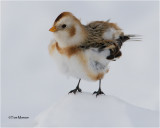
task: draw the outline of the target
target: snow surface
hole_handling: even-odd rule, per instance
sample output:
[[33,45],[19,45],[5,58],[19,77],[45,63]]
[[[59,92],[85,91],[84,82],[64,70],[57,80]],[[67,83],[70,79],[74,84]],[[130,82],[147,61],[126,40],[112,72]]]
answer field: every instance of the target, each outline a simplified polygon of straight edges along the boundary
[[51,127],[52,126],[56,127],[65,126],[69,127],[72,126],[76,127],[77,126],[85,127],[86,126],[98,126],[105,126],[114,127],[118,126],[125,127],[123,126],[132,127],[153,127],[158,126],[158,113],[155,112],[150,110],[140,108],[133,105],[129,104],[124,101],[112,96],[107,95],[103,95],[99,96],[96,99],[96,96],[89,93],[77,93],[76,95],[72,94],[66,95],[60,102],[55,105],[51,106],[51,107],[40,114],[36,119],[36,127],[45,126]]

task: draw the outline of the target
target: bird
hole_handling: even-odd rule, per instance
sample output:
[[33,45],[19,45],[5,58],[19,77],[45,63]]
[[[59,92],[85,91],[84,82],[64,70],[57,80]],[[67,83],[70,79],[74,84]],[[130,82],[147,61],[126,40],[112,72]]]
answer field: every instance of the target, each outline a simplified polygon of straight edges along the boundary
[[98,91],[92,92],[97,96],[105,93],[101,90],[101,80],[105,77],[103,76],[109,72],[109,63],[118,59],[122,56],[122,52],[120,50],[124,42],[128,40],[133,39],[137,36],[132,34],[128,35],[125,35],[121,28],[115,23],[110,22],[109,20],[105,21],[93,21],[87,24],[88,25],[83,25],[79,19],[74,16],[71,12],[62,12],[55,20],[52,26],[49,31],[53,32],[54,40],[52,40],[48,47],[49,53],[53,58],[57,64],[60,70],[68,76],[74,77],[78,79],[78,83],[75,89],[72,90],[68,93],[73,93],[82,92],[80,85],[81,80],[95,81],[99,81],[99,86]]

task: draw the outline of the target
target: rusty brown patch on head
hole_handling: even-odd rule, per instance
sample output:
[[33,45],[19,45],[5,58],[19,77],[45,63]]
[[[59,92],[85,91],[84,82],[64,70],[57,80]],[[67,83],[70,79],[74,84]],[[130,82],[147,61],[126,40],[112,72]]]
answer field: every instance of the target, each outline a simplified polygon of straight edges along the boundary
[[62,18],[66,16],[69,16],[73,18],[77,23],[82,24],[80,22],[72,13],[68,12],[64,12],[62,13],[55,19],[54,26],[55,26],[58,21]]
[[76,30],[74,26],[73,25],[69,31],[71,37],[75,35],[76,31]]
[[81,50],[76,46],[72,46],[63,48],[59,47],[58,43],[56,43],[56,47],[59,53],[65,55],[69,57],[69,58],[79,52]]
[[69,15],[73,15],[69,12],[65,12],[61,13],[55,20],[55,23],[59,21],[62,17]]

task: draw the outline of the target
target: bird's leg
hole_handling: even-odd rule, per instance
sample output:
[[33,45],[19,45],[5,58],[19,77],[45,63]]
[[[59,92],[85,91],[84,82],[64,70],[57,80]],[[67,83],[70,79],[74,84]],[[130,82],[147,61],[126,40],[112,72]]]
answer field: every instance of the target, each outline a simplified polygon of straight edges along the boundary
[[78,92],[82,92],[82,91],[79,87],[79,86],[81,79],[79,79],[79,81],[75,89],[72,90],[68,93],[72,93],[76,94],[77,90]]
[[101,78],[99,81],[99,87],[98,91],[96,91],[92,94],[96,94],[96,97],[101,94],[105,94],[101,91]]

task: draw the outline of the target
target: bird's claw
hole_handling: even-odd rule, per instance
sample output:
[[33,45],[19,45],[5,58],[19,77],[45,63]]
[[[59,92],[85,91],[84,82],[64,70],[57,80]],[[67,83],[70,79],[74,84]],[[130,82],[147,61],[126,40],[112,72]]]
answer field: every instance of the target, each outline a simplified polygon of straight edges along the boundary
[[79,88],[76,88],[72,90],[67,94],[72,93],[76,94],[77,92],[81,92],[83,91]]
[[103,94],[106,95],[100,90],[93,92],[93,94],[96,94],[96,97],[99,95]]

